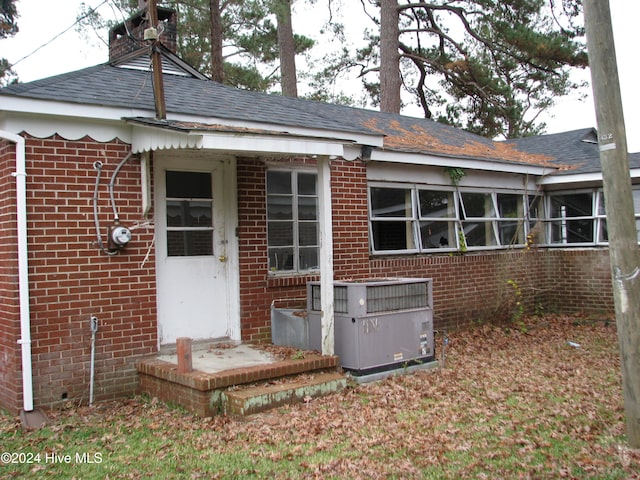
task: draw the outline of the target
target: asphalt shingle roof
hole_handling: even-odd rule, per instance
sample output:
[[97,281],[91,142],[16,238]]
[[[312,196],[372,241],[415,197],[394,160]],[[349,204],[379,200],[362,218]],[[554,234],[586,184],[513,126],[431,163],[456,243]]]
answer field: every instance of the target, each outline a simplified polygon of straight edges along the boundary
[[[593,173],[601,171],[600,156],[596,130],[592,128],[586,128],[566,132],[508,140],[504,143],[516,146],[520,150],[524,150],[533,154],[539,154],[549,156],[558,162],[567,164],[571,168],[559,170],[556,174],[566,174]],[[630,168],[640,168],[640,153],[633,153],[628,156]]]
[[[167,113],[192,115],[214,119],[256,122],[279,126],[284,133],[289,128],[298,127],[346,133],[384,135],[384,149],[396,151],[422,153],[458,158],[477,159],[555,167],[570,173],[600,171],[597,145],[582,141],[592,130],[586,129],[560,134],[530,137],[504,142],[496,142],[469,132],[430,120],[276,95],[237,89],[207,79],[165,74],[164,81]],[[154,111],[154,100],[152,79],[149,71],[118,67],[108,63],[27,83],[10,85],[0,90],[0,96],[7,96],[58,101],[67,103],[149,110]],[[638,166],[639,154],[634,159],[634,165]]]
[[[358,113],[358,109],[343,107],[337,112],[337,108],[321,108],[321,103],[233,88],[213,81],[181,76],[164,74],[164,81],[167,113],[184,114],[277,124],[284,126],[294,126],[361,133],[370,133],[367,129],[352,120]],[[11,85],[0,90],[0,95],[12,95],[27,98],[52,100],[71,103],[139,109],[154,110],[154,99],[151,72],[134,69],[115,67],[107,63],[92,67],[23,84]]]

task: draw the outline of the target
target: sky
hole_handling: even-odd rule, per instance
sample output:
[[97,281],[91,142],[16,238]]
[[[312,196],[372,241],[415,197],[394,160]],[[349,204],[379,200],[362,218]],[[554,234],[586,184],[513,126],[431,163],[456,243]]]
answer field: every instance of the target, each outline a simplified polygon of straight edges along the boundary
[[[82,3],[95,7],[100,5],[99,12],[107,18],[122,20],[119,12],[113,10],[105,0],[17,0],[19,34],[11,38],[0,40],[0,57],[6,58],[15,65],[14,69],[22,83],[103,63],[108,60],[108,49],[105,43],[107,36],[105,31],[79,34],[73,26]],[[640,152],[640,90],[637,86],[640,75],[640,64],[637,60],[637,50],[640,46],[640,30],[637,26],[637,20],[640,16],[640,0],[610,0],[614,36],[629,152]],[[547,124],[547,133],[554,133],[588,127],[596,127],[595,113],[590,87],[557,100],[557,105],[543,119]],[[576,72],[576,80],[590,80],[589,70]],[[314,36],[307,19],[302,27],[306,36]],[[402,112],[411,115],[411,110]],[[357,0],[344,0],[351,3]],[[294,18],[294,32],[296,27]]]

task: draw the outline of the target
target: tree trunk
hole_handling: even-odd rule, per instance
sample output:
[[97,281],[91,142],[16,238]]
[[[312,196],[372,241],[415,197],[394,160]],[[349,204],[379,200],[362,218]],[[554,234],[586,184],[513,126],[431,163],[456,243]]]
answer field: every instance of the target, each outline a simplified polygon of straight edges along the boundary
[[292,27],[291,0],[277,0],[274,4],[277,21],[278,42],[280,59],[281,86],[283,96],[297,97],[297,77],[295,59],[295,44]]
[[223,59],[222,50],[223,38],[220,0],[210,0],[210,32],[211,54],[211,79],[217,82],[223,83],[224,79]]
[[401,103],[400,92],[401,88],[400,67],[399,40],[399,12],[397,0],[381,0],[380,53],[380,110],[384,112],[396,113],[400,113]]

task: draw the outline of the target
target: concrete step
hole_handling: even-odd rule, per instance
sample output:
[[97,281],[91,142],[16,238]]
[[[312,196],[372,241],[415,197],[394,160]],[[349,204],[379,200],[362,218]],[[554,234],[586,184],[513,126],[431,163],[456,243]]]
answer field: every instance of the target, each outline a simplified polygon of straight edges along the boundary
[[337,392],[346,387],[347,383],[345,374],[334,372],[309,373],[278,379],[277,381],[232,389],[227,390],[221,394],[221,403],[225,413],[232,415],[245,416],[271,409],[283,405],[304,401],[309,398],[317,397]]

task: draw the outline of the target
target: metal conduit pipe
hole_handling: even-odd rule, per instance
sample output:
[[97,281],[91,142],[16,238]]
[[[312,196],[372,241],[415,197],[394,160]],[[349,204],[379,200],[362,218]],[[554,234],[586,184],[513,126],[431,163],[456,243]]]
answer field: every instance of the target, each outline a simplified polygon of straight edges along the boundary
[[100,250],[107,255],[112,256],[117,254],[117,251],[111,251],[104,246],[101,235],[100,230],[100,225],[98,213],[98,192],[101,174],[103,165],[101,161],[96,161],[93,165],[95,170],[97,171],[96,176],[93,198],[93,203],[94,223],[96,231],[97,244]]
[[98,328],[98,318],[95,316],[90,317],[91,343],[91,349],[90,372],[90,385],[89,402],[89,406],[92,406],[94,401],[94,394],[95,372],[95,349],[96,335]]
[[119,215],[116,206],[114,192],[114,187],[117,176],[122,167],[130,160],[133,154],[134,153],[130,153],[126,155],[124,159],[119,163],[114,172],[112,176],[111,180],[109,184],[109,189],[110,199],[114,216],[114,221],[119,223]]
[[23,407],[24,412],[33,412],[33,382],[31,348],[28,270],[27,223],[26,194],[26,167],[25,144],[24,138],[10,132],[0,130],[0,137],[16,144],[16,170],[12,175],[16,180],[17,235],[18,245],[18,264],[20,323],[21,336],[17,343],[21,345],[22,361]]

